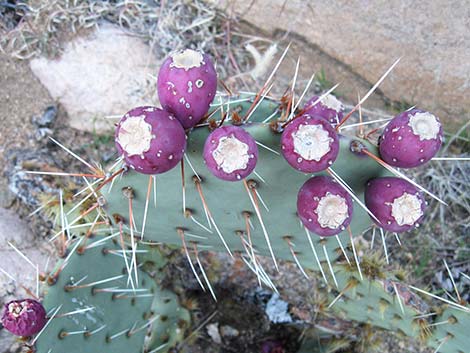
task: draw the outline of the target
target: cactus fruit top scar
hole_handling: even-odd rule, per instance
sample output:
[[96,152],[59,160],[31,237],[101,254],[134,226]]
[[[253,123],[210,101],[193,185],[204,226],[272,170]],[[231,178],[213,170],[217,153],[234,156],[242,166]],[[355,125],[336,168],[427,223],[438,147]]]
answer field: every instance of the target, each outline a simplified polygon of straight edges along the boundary
[[409,118],[409,125],[412,129],[414,134],[418,135],[421,140],[426,140],[435,139],[438,137],[440,129],[440,124],[434,115],[430,113],[426,112],[419,112]]
[[246,169],[250,156],[248,153],[248,145],[242,142],[233,135],[225,136],[220,139],[217,147],[212,153],[213,158],[217,163],[220,168],[226,173],[231,173],[239,169]]
[[328,192],[326,195],[321,198],[315,211],[318,216],[318,221],[320,225],[324,228],[336,229],[342,225],[348,216],[348,207],[344,198],[338,195],[335,195]]
[[204,161],[208,170],[215,176],[223,180],[232,181],[237,181],[246,178],[255,168],[258,158],[258,150],[254,138],[242,128],[237,126],[223,126],[212,131],[205,141],[203,152]]
[[318,161],[331,150],[330,145],[333,140],[329,135],[328,131],[324,130],[321,125],[300,125],[297,131],[292,134],[294,145],[294,151],[306,160],[313,160]]
[[128,156],[141,155],[149,150],[151,141],[156,136],[152,134],[152,129],[151,125],[145,122],[145,115],[130,117],[121,124],[121,128],[118,134],[117,141],[121,146],[123,150],[127,152]]
[[391,205],[392,209],[391,213],[393,218],[395,219],[398,225],[413,225],[423,216],[423,212],[421,208],[422,200],[415,195],[404,192],[403,195],[395,199]]
[[183,68],[182,69],[188,70],[192,68],[199,67],[204,64],[204,59],[202,53],[190,49],[186,49],[176,53],[170,56],[173,60],[169,67]]
[[281,150],[282,154],[288,163],[294,168],[303,172],[318,172],[324,170],[332,164],[338,156],[339,148],[339,143],[337,135],[331,124],[323,116],[304,114],[288,124],[282,134],[281,141]]

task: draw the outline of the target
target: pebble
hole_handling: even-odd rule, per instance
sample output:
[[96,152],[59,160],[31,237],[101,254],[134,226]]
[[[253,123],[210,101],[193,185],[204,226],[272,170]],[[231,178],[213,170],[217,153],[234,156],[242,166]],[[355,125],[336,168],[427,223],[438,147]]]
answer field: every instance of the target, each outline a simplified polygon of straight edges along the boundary
[[279,294],[274,293],[267,303],[265,311],[269,318],[272,323],[289,323],[293,321],[292,318],[288,312],[288,303],[280,298]]
[[220,331],[221,335],[225,337],[235,337],[239,336],[239,331],[236,329],[228,325],[223,325],[225,326],[221,326]]
[[218,326],[220,325],[217,323],[210,323],[212,324],[208,324],[206,328],[208,334],[215,343],[220,344],[222,343],[222,341]]

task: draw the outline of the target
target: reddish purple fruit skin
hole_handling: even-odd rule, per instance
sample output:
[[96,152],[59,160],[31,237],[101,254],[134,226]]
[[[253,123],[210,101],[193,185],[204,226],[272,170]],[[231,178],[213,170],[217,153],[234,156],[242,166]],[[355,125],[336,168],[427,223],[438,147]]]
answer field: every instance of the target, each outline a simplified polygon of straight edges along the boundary
[[308,108],[305,112],[305,114],[314,115],[322,117],[331,123],[334,128],[342,119],[343,117],[343,112],[341,111],[338,112],[334,109],[330,108],[322,103],[321,101],[309,108],[309,106],[316,102],[321,96],[314,96],[305,104],[304,109]]
[[[353,210],[352,198],[343,187],[334,181],[334,179],[328,176],[315,176],[306,181],[299,190],[297,200],[297,213],[303,224],[306,228],[320,236],[332,236],[338,234],[346,228],[351,222]],[[336,229],[321,226],[318,221],[318,216],[315,212],[318,206],[320,199],[328,193],[340,196],[345,199],[348,210],[348,216],[340,226]]]
[[[290,122],[284,130],[281,137],[281,150],[282,154],[288,163],[294,168],[305,173],[311,173],[323,171],[333,164],[337,157],[339,152],[339,143],[338,136],[335,130],[328,121],[321,117],[304,114],[304,115]],[[300,156],[297,152],[295,152],[293,135],[298,129],[299,125],[314,125],[321,124],[333,140],[330,144],[330,151],[323,156],[319,161],[311,160],[306,160]]]
[[[5,329],[17,336],[31,336],[39,332],[45,325],[47,321],[46,312],[42,304],[35,300],[29,299],[24,299],[22,300],[15,300],[10,302],[5,305],[1,321]],[[9,312],[9,306],[17,304],[26,308],[18,317]]]
[[262,344],[261,348],[261,352],[259,353],[285,353],[284,347],[282,343],[278,341],[266,341]]
[[[119,152],[123,157],[127,165],[138,172],[151,175],[163,173],[175,167],[183,158],[186,147],[186,137],[185,132],[180,123],[169,113],[159,108],[148,106],[144,106],[135,108],[126,113],[121,119],[115,131],[115,144]],[[148,151],[143,153],[143,159],[138,155],[129,156],[127,152],[122,148],[117,139],[123,122],[130,118],[137,116],[145,116],[144,120],[152,126],[152,134],[156,136],[151,142]],[[153,109],[153,111],[144,111],[147,109]]]
[[[204,63],[199,67],[194,67],[187,70],[183,68],[171,67],[173,60],[171,56],[166,59],[162,65],[159,72],[157,84],[157,89],[160,102],[163,108],[172,113],[180,122],[185,129],[193,127],[201,120],[208,111],[211,103],[214,99],[217,87],[217,74],[211,59],[207,54],[203,54],[203,59]],[[196,82],[203,82],[202,87],[198,88]]]
[[[365,202],[366,206],[380,222],[380,223],[373,219],[374,222],[385,230],[398,233],[407,231],[413,228],[422,220],[426,206],[423,194],[419,192],[417,188],[407,181],[403,179],[395,177],[383,177],[370,180],[366,185],[365,194]],[[414,225],[399,225],[392,215],[392,210],[391,203],[397,198],[401,197],[405,192],[409,194],[417,195],[421,202],[421,208],[423,215],[418,219]]]
[[419,166],[425,163],[435,156],[442,144],[442,125],[440,128],[438,136],[434,139],[424,140],[420,140],[419,136],[413,133],[412,128],[408,125],[411,117],[417,113],[426,113],[424,111],[417,109],[403,112],[392,119],[386,127],[379,141],[379,146],[380,154],[383,160],[390,165],[402,168],[411,168]]
[[[206,139],[203,152],[203,158],[208,169],[215,177],[228,181],[238,181],[247,177],[255,168],[258,158],[258,149],[254,138],[242,128],[237,126],[228,125],[215,129]],[[213,156],[213,152],[217,149],[220,139],[226,136],[233,136],[248,146],[248,154],[253,156],[249,160],[245,169],[238,169],[230,173],[226,173],[222,168],[219,168],[217,163]]]

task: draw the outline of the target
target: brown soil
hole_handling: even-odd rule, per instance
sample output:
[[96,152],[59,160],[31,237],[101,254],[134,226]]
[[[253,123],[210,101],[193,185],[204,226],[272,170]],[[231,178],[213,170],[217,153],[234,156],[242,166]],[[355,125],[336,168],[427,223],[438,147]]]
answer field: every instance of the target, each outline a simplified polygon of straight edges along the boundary
[[46,90],[35,77],[31,71],[27,61],[21,61],[12,59],[5,56],[0,56],[0,117],[1,121],[0,130],[0,165],[5,166],[5,151],[16,147],[29,148],[33,147],[35,143],[34,138],[34,129],[31,121],[33,116],[42,114],[46,106],[54,103]]

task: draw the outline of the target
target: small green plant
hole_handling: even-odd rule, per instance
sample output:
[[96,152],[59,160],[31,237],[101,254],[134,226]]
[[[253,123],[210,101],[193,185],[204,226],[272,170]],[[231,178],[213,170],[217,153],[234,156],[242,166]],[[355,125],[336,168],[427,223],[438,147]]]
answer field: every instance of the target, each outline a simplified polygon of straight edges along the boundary
[[333,83],[329,80],[327,79],[325,70],[323,69],[325,68],[321,68],[320,71],[316,77],[316,80],[319,86],[320,90],[325,91],[329,89],[329,88],[333,86]]

